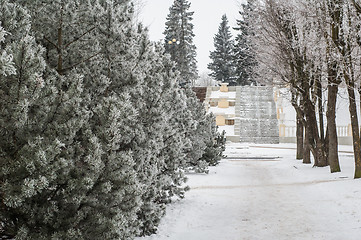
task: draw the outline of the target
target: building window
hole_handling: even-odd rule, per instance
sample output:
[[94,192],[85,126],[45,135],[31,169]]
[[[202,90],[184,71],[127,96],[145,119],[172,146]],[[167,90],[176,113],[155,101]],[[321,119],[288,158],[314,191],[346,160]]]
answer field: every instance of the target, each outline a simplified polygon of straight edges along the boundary
[[234,125],[235,121],[234,119],[226,119],[225,122],[226,125]]
[[213,107],[217,107],[218,105],[218,103],[216,102],[210,102],[210,106]]

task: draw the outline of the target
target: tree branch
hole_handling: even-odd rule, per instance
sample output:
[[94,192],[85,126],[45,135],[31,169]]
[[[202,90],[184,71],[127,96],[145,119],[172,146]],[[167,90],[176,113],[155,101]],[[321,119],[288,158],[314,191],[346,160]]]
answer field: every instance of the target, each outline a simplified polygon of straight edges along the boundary
[[358,14],[361,14],[361,5],[355,2],[357,1],[353,0],[352,1],[352,2]]
[[82,34],[78,37],[75,38],[71,41],[65,45],[64,49],[68,48],[69,46],[80,39],[84,36],[89,33],[95,29],[95,27],[90,28],[88,31],[87,31]]
[[59,50],[59,47],[54,43],[48,39],[48,38],[44,36],[44,39],[52,45],[58,50]]
[[95,57],[101,53],[101,51],[98,52],[87,58],[74,64],[71,66],[63,69],[63,71],[66,71],[71,69],[81,64],[82,63],[83,63],[90,60],[91,59]]

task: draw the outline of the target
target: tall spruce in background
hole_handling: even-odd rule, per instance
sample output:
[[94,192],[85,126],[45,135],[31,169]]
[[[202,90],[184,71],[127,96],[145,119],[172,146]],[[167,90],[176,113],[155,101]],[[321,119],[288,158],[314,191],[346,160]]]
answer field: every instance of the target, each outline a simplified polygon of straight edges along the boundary
[[234,78],[234,67],[232,53],[233,55],[233,43],[229,25],[228,24],[228,20],[226,15],[222,15],[222,21],[218,29],[218,33],[214,36],[214,44],[215,50],[210,53],[210,59],[213,61],[207,65],[211,72],[210,76],[214,77],[217,80],[222,82],[231,83]]
[[173,4],[170,8],[170,12],[167,17],[166,28],[164,32],[165,38],[165,46],[166,52],[170,54],[172,60],[176,62],[176,70],[180,71],[181,78],[179,83],[181,86],[193,84],[198,77],[197,63],[196,56],[196,47],[193,42],[193,37],[195,36],[193,32],[193,24],[190,22],[194,19],[192,18],[194,12],[189,11],[190,6],[191,4],[186,0],[174,0]]
[[257,66],[257,61],[256,63],[254,48],[252,43],[251,38],[254,34],[251,26],[252,18],[252,14],[254,10],[255,6],[255,0],[247,0],[247,4],[242,4],[242,11],[240,11],[241,18],[236,21],[238,26],[234,28],[238,33],[235,39],[234,54],[235,75],[236,81],[238,85],[247,85],[256,84],[254,68]]

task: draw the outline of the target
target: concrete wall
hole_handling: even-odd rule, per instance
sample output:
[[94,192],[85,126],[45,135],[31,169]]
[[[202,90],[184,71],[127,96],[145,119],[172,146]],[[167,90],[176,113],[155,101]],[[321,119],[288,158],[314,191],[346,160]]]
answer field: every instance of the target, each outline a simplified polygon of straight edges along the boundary
[[245,86],[241,87],[237,87],[237,98],[236,103],[239,102],[239,107],[236,111],[236,115],[240,116],[237,124],[239,124],[239,133],[241,142],[266,143],[279,143],[279,139],[278,124],[276,108],[273,96],[273,87],[265,86]]

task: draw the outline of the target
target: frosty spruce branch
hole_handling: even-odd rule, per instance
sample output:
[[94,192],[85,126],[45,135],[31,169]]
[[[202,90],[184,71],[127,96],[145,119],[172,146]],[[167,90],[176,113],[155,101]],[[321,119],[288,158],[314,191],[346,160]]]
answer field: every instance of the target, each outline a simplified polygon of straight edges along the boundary
[[36,1],[20,1],[0,0],[0,214],[0,239],[46,240],[51,239],[129,239],[154,233],[165,210],[165,206],[175,197],[183,198],[187,189],[184,171],[207,172],[207,166],[217,164],[221,157],[224,143],[215,144],[220,136],[215,129],[213,116],[208,115],[191,90],[180,89],[178,85],[182,77],[161,43],[154,43],[149,40],[147,30],[135,20],[134,7],[131,1]]

